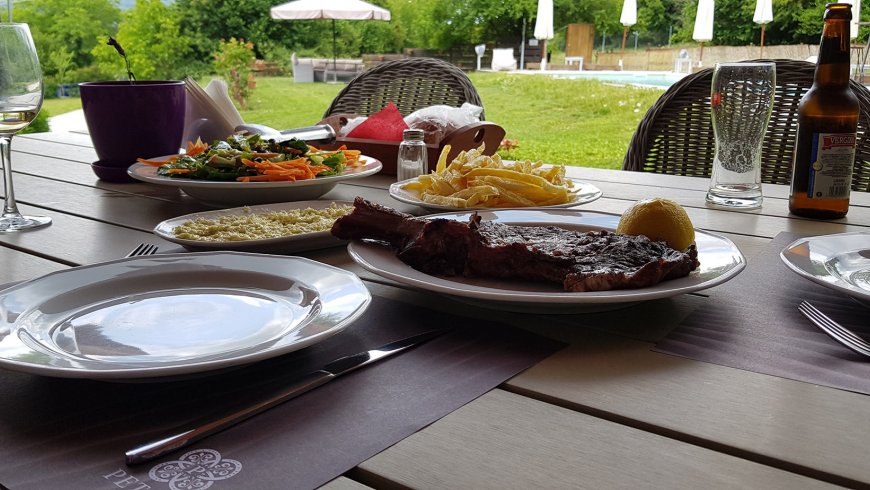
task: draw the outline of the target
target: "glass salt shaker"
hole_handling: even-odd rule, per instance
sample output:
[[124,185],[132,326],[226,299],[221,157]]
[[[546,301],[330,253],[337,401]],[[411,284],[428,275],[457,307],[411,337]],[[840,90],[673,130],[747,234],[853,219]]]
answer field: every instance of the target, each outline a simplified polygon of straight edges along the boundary
[[397,180],[401,181],[417,177],[427,172],[427,148],[424,141],[424,131],[420,129],[407,129],[403,131],[403,140],[399,146],[397,165]]

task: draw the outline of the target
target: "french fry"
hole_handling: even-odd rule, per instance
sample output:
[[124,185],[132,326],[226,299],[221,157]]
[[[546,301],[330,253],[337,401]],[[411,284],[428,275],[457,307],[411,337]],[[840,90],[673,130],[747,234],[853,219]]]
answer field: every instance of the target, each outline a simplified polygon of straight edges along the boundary
[[450,150],[450,146],[445,146],[440,155],[434,172],[420,176],[402,186],[404,190],[418,193],[422,202],[459,208],[476,207],[523,207],[556,205],[570,202],[574,198],[573,183],[565,177],[565,169],[563,165],[545,167],[542,162],[520,161],[504,163],[498,155],[488,156],[483,154],[484,146],[461,152],[454,160],[448,163],[446,157]]
[[460,208],[464,208],[468,207],[465,199],[447,196],[434,195],[428,194],[423,194],[423,201],[429,203]]

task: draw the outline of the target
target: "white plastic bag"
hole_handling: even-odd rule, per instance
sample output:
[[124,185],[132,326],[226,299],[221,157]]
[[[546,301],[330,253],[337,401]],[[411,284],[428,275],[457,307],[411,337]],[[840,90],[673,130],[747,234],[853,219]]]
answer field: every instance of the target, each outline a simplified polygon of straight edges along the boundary
[[454,130],[480,121],[480,116],[483,112],[483,108],[466,102],[459,108],[443,105],[432,106],[417,110],[404,118],[409,128],[418,129],[423,129],[425,133],[425,143],[430,144],[437,144],[443,139],[445,135]]

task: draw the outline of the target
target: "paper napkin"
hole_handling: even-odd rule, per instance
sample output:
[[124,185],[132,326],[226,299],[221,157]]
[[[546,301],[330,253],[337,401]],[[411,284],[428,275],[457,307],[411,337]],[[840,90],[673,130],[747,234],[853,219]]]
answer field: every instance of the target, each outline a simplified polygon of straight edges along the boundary
[[403,138],[403,131],[409,128],[403,117],[394,103],[391,100],[386,107],[380,111],[370,116],[351,131],[346,137],[355,138],[368,139],[386,141],[401,141]]
[[225,81],[218,79],[212,80],[204,89],[192,78],[188,77],[184,80],[187,93],[183,147],[189,141],[195,141],[199,138],[206,142],[225,138],[234,132],[235,128],[245,122],[228,96],[228,87]]

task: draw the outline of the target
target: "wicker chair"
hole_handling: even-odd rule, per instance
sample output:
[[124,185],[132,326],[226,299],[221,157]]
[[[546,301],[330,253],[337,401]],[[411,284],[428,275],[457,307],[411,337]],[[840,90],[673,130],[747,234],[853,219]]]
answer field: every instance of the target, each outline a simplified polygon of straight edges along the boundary
[[450,63],[434,58],[410,58],[385,62],[357,76],[337,95],[325,113],[324,118],[338,114],[353,114],[367,116],[379,111],[390,101],[394,102],[403,116],[422,108],[434,105],[447,105],[459,108],[465,101],[483,108],[479,95],[464,72]]
[[[623,165],[624,170],[695,176],[710,176],[715,152],[715,143],[710,114],[710,100],[713,69],[707,68],[684,78],[669,88],[650,109],[640,123],[630,143]],[[796,132],[797,109],[800,99],[813,83],[815,64],[803,61],[784,60],[753,60],[758,61],[775,61],[777,83],[774,105],[762,148],[762,182],[788,185],[791,180],[791,170]],[[853,173],[852,190],[870,191],[870,90],[852,80],[851,87],[859,99],[861,110],[859,119],[855,167]]]

